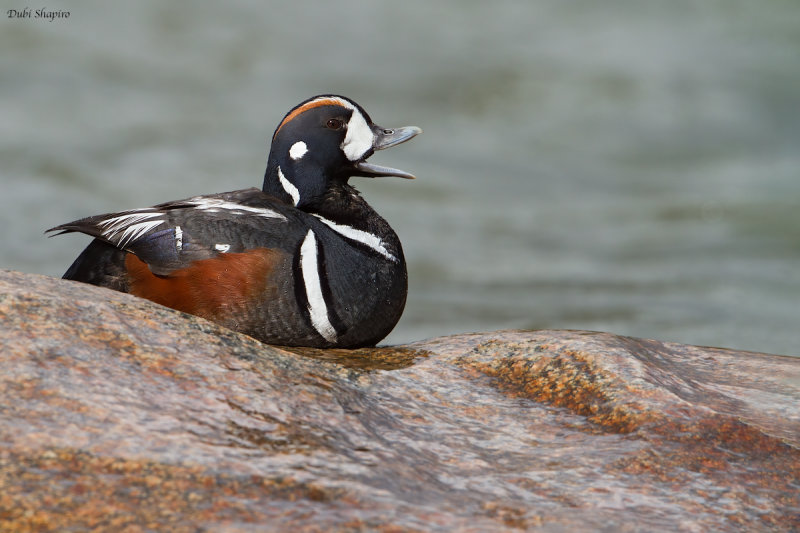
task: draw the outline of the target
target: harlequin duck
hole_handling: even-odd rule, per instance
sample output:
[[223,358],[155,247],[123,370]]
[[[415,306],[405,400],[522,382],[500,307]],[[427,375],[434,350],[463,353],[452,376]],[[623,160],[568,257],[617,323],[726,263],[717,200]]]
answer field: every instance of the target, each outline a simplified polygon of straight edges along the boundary
[[418,127],[385,128],[375,125],[361,106],[342,96],[320,94],[292,108],[274,131],[262,191],[255,188],[172,201],[146,208],[89,217],[52,228],[47,232],[82,232],[95,238],[65,273],[66,278],[130,293],[182,311],[203,317],[267,343],[294,346],[327,347],[358,347],[375,345],[393,329],[404,308],[407,291],[407,273],[401,243],[389,224],[377,214],[348,182],[350,176],[415,178],[410,173],[366,162],[373,152],[405,142],[421,132]]

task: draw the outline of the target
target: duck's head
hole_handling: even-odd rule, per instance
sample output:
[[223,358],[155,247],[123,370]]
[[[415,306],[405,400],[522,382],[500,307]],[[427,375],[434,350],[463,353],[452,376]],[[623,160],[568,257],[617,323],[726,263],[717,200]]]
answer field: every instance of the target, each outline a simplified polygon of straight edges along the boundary
[[410,179],[415,177],[411,174],[401,170],[372,164],[366,160],[376,151],[405,142],[420,133],[422,129],[412,126],[397,128],[387,128],[376,125],[360,105],[345,97],[333,95],[320,95],[306,100],[289,111],[277,127],[273,136],[263,190],[301,208],[327,192],[333,186],[345,184],[351,176],[375,177],[392,176]]

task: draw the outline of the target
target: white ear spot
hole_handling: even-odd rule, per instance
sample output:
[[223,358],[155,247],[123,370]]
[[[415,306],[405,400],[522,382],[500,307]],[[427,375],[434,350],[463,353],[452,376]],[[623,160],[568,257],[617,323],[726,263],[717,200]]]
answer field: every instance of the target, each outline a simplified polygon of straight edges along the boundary
[[374,134],[363,116],[357,108],[353,108],[352,114],[347,126],[347,133],[341,147],[346,157],[351,161],[356,161],[362,158],[367,151],[371,148],[374,142],[375,138]]
[[300,159],[307,153],[308,149],[306,144],[302,141],[298,141],[292,145],[289,151],[289,154],[292,159],[296,161]]

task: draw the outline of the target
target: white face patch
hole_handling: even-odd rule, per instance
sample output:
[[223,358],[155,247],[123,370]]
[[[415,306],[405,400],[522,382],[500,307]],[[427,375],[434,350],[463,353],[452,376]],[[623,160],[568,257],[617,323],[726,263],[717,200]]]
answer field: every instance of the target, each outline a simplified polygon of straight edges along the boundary
[[297,141],[290,147],[289,154],[291,159],[296,161],[300,159],[307,153],[308,149],[306,143],[302,141]]
[[308,308],[312,325],[317,332],[326,340],[330,342],[335,342],[337,338],[336,332],[329,320],[327,308],[322,292],[321,281],[319,277],[317,243],[313,231],[309,230],[300,248],[300,265],[308,304]]
[[375,140],[375,136],[365,119],[358,109],[353,106],[351,118],[348,122],[346,136],[341,146],[346,157],[351,161],[357,161],[362,158],[373,145]]
[[329,227],[341,235],[347,238],[364,244],[382,255],[393,262],[398,262],[397,258],[387,250],[382,240],[374,234],[348,226],[335,223],[318,215],[314,214],[317,218]]
[[[307,102],[291,112],[285,117],[283,122],[279,125],[278,130],[286,123],[294,119],[297,115],[320,105],[338,105],[353,112],[348,122],[346,136],[340,147],[350,161],[359,161],[373,145],[375,137],[365,118],[354,103],[344,98],[333,96],[321,96],[313,100]],[[290,157],[294,158],[290,149]]]
[[291,198],[293,202],[293,205],[297,206],[300,198],[299,191],[284,175],[278,166],[278,175],[279,181],[282,186],[286,192]]
[[223,244],[219,243],[214,246],[215,250],[221,252],[219,253],[224,253],[228,252],[231,246],[230,244]]

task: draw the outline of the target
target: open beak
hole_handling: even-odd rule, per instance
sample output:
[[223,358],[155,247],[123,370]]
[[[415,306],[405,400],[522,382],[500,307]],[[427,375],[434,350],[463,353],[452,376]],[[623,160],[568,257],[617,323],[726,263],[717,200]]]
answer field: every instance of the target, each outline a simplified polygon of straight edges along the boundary
[[[372,147],[373,151],[380,150],[406,142],[422,132],[420,128],[412,126],[391,129],[381,127],[376,125],[372,125],[372,129],[375,136]],[[407,172],[397,169],[373,164],[368,162],[364,159],[355,163],[355,167],[358,172],[356,175],[366,177],[380,177],[391,176],[409,179],[415,179],[415,176]]]

